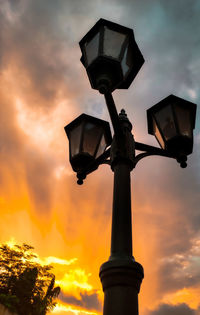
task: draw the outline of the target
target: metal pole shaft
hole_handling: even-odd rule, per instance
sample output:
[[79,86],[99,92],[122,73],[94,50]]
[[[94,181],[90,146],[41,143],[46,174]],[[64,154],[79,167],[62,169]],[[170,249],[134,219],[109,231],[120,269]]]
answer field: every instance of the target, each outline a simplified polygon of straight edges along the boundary
[[106,103],[112,123],[115,135],[120,135],[121,133],[121,128],[119,118],[115,104],[114,100],[111,93],[109,92],[105,93],[104,95]]
[[112,226],[111,249],[111,255],[108,261],[101,266],[100,271],[100,277],[102,282],[104,293],[104,302],[103,315],[138,315],[138,295],[143,277],[143,268],[139,263],[135,262],[132,253],[132,238],[131,215],[131,205],[130,182],[130,166],[125,163],[118,163],[114,169],[114,192],[113,207]]
[[100,271],[100,278],[103,286],[104,296],[104,304],[103,315],[138,315],[138,295],[143,277],[143,269],[141,265],[135,261],[132,255],[132,235],[131,204],[130,173],[133,167],[134,153],[134,140],[131,131],[131,125],[126,116],[125,111],[121,111],[120,116],[121,132],[119,135],[115,135],[111,148],[111,166],[114,173],[114,186],[113,201],[112,224],[111,249],[111,255],[108,261],[101,266]]
[[114,259],[116,257],[127,257],[132,258],[132,233],[131,210],[131,204],[130,181],[130,166],[124,163],[120,163],[115,166],[114,171],[114,180],[113,203],[112,223],[111,250],[111,255],[110,259]]

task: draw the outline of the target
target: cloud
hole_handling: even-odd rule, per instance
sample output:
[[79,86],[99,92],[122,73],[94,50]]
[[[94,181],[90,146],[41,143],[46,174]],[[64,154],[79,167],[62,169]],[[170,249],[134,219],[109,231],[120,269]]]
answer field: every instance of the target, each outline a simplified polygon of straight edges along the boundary
[[3,30],[1,39],[2,43],[2,68],[12,67],[16,77],[21,78],[15,83],[17,86],[17,93],[22,95],[25,102],[30,106],[34,106],[35,110],[41,107],[47,109],[55,106],[55,100],[60,97],[69,97],[70,93],[74,90],[73,85],[73,79],[76,67],[72,62],[73,54],[73,47],[67,32],[64,32],[62,22],[60,22],[59,16],[63,6],[65,7],[63,1],[59,1],[59,4],[49,0],[47,6],[45,2],[37,1],[28,1],[25,5],[24,1],[11,2],[6,1],[1,10]]
[[183,288],[200,287],[200,271],[199,267],[200,261],[200,256],[190,255],[179,255],[177,254],[167,259],[166,256],[159,265],[158,269],[158,273],[160,277],[159,292],[163,292],[165,293],[170,292],[174,292]]
[[59,298],[62,302],[77,306],[79,306],[85,308],[89,310],[93,310],[100,311],[102,310],[102,306],[100,301],[96,292],[92,293],[84,292],[85,293],[80,293],[80,299],[78,299],[75,297],[71,295],[64,294],[62,291],[59,296]]
[[190,308],[185,304],[175,305],[162,304],[155,310],[148,312],[148,315],[197,315],[196,311]]

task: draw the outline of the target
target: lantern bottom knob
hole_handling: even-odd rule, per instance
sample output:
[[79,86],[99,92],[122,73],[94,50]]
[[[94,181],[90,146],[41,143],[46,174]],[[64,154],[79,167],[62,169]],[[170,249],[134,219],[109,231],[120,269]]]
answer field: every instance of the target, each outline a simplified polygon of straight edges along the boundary
[[181,157],[177,158],[177,162],[180,163],[181,168],[186,168],[187,166],[186,160],[187,162],[187,156],[186,155],[182,155],[184,156],[179,156]]

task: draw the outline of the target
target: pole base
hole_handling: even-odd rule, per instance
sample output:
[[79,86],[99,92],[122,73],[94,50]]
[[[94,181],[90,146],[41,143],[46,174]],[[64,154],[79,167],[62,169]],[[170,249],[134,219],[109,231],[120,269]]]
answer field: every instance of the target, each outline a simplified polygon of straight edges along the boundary
[[140,286],[143,278],[144,277],[143,268],[140,264],[132,260],[118,259],[120,260],[111,260],[103,264],[100,269],[100,278],[102,283],[104,294],[104,306],[103,315],[138,315],[138,294],[140,290]]

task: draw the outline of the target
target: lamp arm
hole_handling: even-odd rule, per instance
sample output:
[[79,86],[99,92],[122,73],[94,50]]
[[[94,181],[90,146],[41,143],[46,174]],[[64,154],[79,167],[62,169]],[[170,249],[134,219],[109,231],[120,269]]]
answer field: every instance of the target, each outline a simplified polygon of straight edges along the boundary
[[167,157],[176,158],[176,157],[171,154],[166,150],[156,147],[145,144],[139,142],[135,142],[135,150],[144,151],[150,155],[159,155]]
[[136,166],[139,161],[145,157],[155,155],[162,156],[166,157],[175,158],[175,157],[167,155],[163,154],[165,153],[161,154],[153,152],[143,152],[145,153],[141,153],[137,155],[136,156],[134,160],[134,167]]
[[104,95],[106,103],[110,117],[113,127],[115,135],[120,135],[122,134],[122,130],[119,117],[117,111],[116,107],[112,94],[110,92],[106,92]]
[[76,182],[80,185],[84,184],[83,183],[84,178],[85,179],[87,175],[91,173],[97,169],[98,169],[99,165],[104,164],[110,164],[110,162],[111,161],[107,160],[110,156],[110,147],[102,154],[93,162],[88,165],[85,169],[78,173],[77,174],[78,181]]
[[170,153],[166,150],[152,146],[137,142],[135,142],[135,149],[140,151],[144,151],[146,152],[140,153],[134,158],[134,168],[138,162],[143,158],[149,156],[155,155],[172,158],[176,159],[179,164],[180,162],[180,166],[183,168],[187,167],[187,162],[186,164],[187,158],[186,156],[178,157]]

